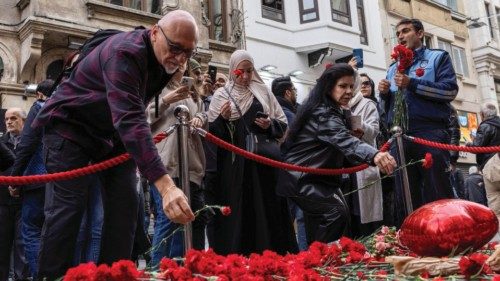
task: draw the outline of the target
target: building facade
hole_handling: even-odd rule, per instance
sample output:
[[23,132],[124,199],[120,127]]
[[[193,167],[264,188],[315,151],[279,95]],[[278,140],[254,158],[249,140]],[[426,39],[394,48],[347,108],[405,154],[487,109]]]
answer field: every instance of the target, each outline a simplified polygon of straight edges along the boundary
[[471,41],[472,57],[478,77],[478,84],[479,98],[480,102],[490,102],[494,104],[498,107],[500,98],[500,71],[495,70],[500,68],[500,34],[499,30],[500,22],[500,0],[490,0],[488,1],[465,1],[468,20],[467,24],[469,28],[470,37],[475,39]]
[[98,29],[116,29],[127,31],[139,26],[149,27],[155,24],[162,16],[170,11],[178,9],[186,10],[193,14],[199,26],[200,34],[197,59],[205,70],[209,63],[218,66],[221,72],[227,72],[227,63],[231,53],[236,49],[242,47],[243,30],[241,5],[241,0],[91,0],[74,1],[70,0],[53,1],[49,0],[5,0],[0,3],[0,107],[4,109],[15,106],[28,109],[33,101],[33,95],[25,91],[26,85],[35,84],[47,78],[55,79],[61,71],[64,57],[76,49]]
[[360,71],[366,72],[377,81],[385,76],[386,66],[385,59],[386,55],[382,38],[381,21],[378,1],[364,0],[301,0],[295,1],[273,0],[263,0],[259,1],[244,1],[246,49],[253,55],[256,69],[268,85],[277,76],[291,75],[298,92],[298,101],[304,100],[327,64],[344,59],[352,54],[353,49],[358,48],[363,50],[364,66]]

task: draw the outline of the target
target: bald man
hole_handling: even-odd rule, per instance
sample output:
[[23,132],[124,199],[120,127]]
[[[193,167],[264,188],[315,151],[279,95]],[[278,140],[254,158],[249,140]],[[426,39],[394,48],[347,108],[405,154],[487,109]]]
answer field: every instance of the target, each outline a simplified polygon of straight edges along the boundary
[[[40,112],[33,126],[45,126],[44,145],[45,164],[49,173],[71,170],[127,152],[131,154],[132,160],[99,173],[104,190],[104,220],[100,261],[109,264],[117,260],[130,258],[138,216],[138,200],[135,175],[136,165],[142,174],[157,187],[162,196],[164,211],[171,220],[178,223],[187,223],[193,220],[194,216],[183,193],[169,177],[154,145],[144,110],[146,104],[161,91],[179,67],[195,54],[198,37],[198,29],[194,18],[185,11],[178,10],[169,13],[150,29],[143,29],[114,35],[98,46],[77,65],[68,79],[62,83]],[[39,279],[46,277],[50,280],[62,276],[71,265],[78,231],[88,193],[88,188],[91,183],[87,176],[68,181],[56,182],[46,190],[53,195],[46,201],[45,212],[46,220],[43,228],[39,264]]]

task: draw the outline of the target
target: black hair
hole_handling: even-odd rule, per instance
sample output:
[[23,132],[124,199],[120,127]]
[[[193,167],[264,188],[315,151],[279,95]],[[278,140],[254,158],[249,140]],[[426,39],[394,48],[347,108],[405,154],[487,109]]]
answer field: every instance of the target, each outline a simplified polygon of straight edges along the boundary
[[340,78],[347,76],[351,76],[354,77],[355,73],[352,67],[346,63],[337,63],[324,71],[311,91],[308,97],[302,106],[299,107],[299,110],[291,126],[289,134],[289,140],[293,140],[308,120],[314,109],[321,105],[339,107],[332,99],[330,94]]
[[361,73],[360,76],[362,77],[366,77],[368,80],[371,86],[371,91],[370,96],[366,97],[372,100],[377,104],[378,104],[378,102],[375,96],[375,85],[373,80],[365,73]]
[[49,98],[52,94],[51,90],[54,84],[54,81],[51,79],[47,79],[39,83],[36,89],[36,91],[41,93],[45,96]]
[[285,91],[290,89],[294,86],[289,75],[284,77],[279,77],[273,80],[272,83],[271,87],[272,93],[276,96],[283,97],[285,93]]
[[413,19],[413,18],[411,19],[403,19],[398,22],[396,26],[396,30],[397,28],[397,27],[403,24],[412,24],[415,30],[415,32],[417,32],[421,30],[423,31],[424,29],[424,27],[421,21],[417,19]]

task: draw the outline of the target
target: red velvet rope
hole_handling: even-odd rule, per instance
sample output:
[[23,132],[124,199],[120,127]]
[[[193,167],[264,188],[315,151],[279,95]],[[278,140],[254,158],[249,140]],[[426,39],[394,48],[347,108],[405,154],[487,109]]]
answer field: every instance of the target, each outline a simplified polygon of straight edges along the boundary
[[500,152],[500,146],[480,147],[458,146],[449,144],[445,144],[431,141],[416,137],[404,136],[405,138],[418,144],[419,144],[440,149],[444,150],[461,151],[475,153],[491,153]]
[[[87,175],[93,174],[97,172],[102,171],[120,164],[130,159],[130,155],[127,153],[125,153],[120,155],[104,161],[86,167],[78,168],[73,170],[62,172],[55,173],[51,174],[35,175],[25,176],[0,176],[0,185],[22,185],[48,182],[66,180],[82,176]],[[163,132],[153,137],[153,141],[156,143],[160,142],[168,136],[165,132]]]
[[[357,172],[365,169],[369,167],[368,163],[357,166],[348,168],[332,169],[314,168],[298,166],[293,164],[286,163],[277,161],[266,157],[251,153],[243,149],[226,142],[217,137],[212,134],[207,132],[205,138],[209,141],[227,150],[235,153],[248,159],[255,161],[259,163],[277,168],[307,173],[323,175],[330,175],[349,174]],[[390,142],[386,142],[381,148],[381,151],[386,151],[390,146]]]

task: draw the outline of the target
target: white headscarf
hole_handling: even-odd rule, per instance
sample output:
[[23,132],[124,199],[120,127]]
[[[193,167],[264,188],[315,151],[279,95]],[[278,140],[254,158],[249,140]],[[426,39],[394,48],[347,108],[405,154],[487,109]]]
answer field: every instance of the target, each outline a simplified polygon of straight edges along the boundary
[[247,51],[243,50],[236,50],[231,56],[229,63],[229,81],[222,89],[222,87],[216,90],[210,104],[208,115],[209,119],[209,122],[213,122],[220,114],[222,105],[229,100],[231,103],[231,115],[229,120],[235,120],[241,118],[240,114],[237,109],[232,99],[229,98],[228,93],[229,92],[241,110],[241,114],[245,114],[251,106],[254,96],[261,103],[264,111],[270,118],[277,119],[283,122],[287,123],[283,110],[277,101],[274,95],[271,94],[258,73],[254,70],[251,81],[248,86],[244,86],[235,84],[236,76],[233,72],[242,61],[249,61],[254,65],[253,59]]

